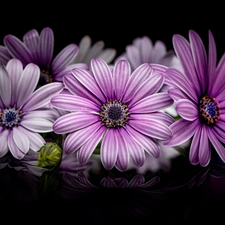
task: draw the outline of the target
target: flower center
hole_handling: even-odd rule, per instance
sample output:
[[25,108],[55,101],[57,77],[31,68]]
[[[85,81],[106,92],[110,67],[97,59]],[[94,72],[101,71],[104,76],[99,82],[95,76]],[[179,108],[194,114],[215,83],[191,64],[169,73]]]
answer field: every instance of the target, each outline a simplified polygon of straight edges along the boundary
[[205,96],[201,98],[199,106],[200,114],[200,120],[204,123],[208,125],[213,125],[219,120],[220,112],[220,108],[219,104],[216,100],[215,98],[212,98],[208,96]]
[[122,102],[115,100],[111,100],[106,103],[102,105],[100,113],[101,120],[106,127],[111,128],[118,128],[122,127],[128,122],[129,118],[129,114],[127,105]]
[[46,84],[51,83],[53,81],[53,77],[50,73],[49,70],[43,69],[41,71],[39,82],[39,84],[37,85],[42,86]]
[[15,110],[15,108],[11,108],[7,109],[2,109],[4,110],[0,112],[0,124],[6,128],[10,129],[11,128],[14,126],[18,125],[18,124],[21,120],[22,111],[20,110]]

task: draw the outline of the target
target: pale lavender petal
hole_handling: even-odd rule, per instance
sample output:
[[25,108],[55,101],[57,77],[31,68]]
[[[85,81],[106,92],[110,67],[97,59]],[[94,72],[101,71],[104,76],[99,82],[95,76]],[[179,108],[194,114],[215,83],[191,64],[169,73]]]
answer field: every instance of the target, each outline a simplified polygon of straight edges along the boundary
[[77,45],[75,44],[70,44],[60,51],[60,52],[54,59],[51,66],[52,73],[55,74],[59,73],[61,71],[66,68],[66,66],[70,64],[75,57],[79,49]]
[[140,118],[135,120],[133,119],[129,120],[129,125],[135,129],[136,130],[143,134],[151,137],[154,138],[162,140],[166,140],[171,138],[173,134],[172,133],[171,129],[165,124],[159,120],[150,119],[148,120],[144,119],[143,120],[141,116]]
[[127,125],[126,128],[126,130],[131,137],[149,154],[157,158],[160,156],[160,149],[158,145],[153,138],[148,137],[140,133],[131,127]]
[[24,158],[24,157],[26,153],[23,152],[19,149],[14,141],[12,132],[13,131],[9,132],[8,139],[8,146],[11,153],[14,158],[15,156],[15,158],[20,160],[20,159]]
[[194,62],[196,71],[199,79],[201,91],[201,93],[205,93],[208,82],[207,57],[203,42],[199,36],[195,31],[191,30],[189,32],[190,46],[192,51],[192,55]]
[[39,41],[38,55],[39,53],[39,64],[41,67],[48,68],[50,65],[52,60],[54,49],[54,36],[53,31],[51,28],[47,27],[43,29],[42,30],[40,34]]
[[130,77],[129,81],[128,81],[124,91],[124,95],[123,100],[125,102],[130,101],[128,100],[132,99],[134,93],[137,89],[142,83],[143,82],[152,75],[153,71],[152,67],[147,63],[140,65],[139,67],[134,70]]
[[89,139],[87,141],[78,151],[77,153],[77,157],[80,164],[83,165],[87,163],[90,157],[97,146],[101,140],[105,131],[105,129],[106,128],[102,127],[100,129],[96,131],[94,135]]
[[99,121],[99,117],[98,115],[87,112],[73,112],[62,116],[56,120],[53,126],[54,132],[59,133],[57,134],[62,134],[72,132],[81,129]]
[[21,133],[20,127],[22,126],[18,126],[17,128],[14,127],[12,131],[12,134],[13,140],[16,145],[20,151],[24,153],[25,155],[29,150],[30,146],[30,142],[27,136],[22,132]]
[[9,133],[9,130],[8,129],[4,129],[0,134],[0,158],[4,156],[9,150],[8,145],[8,141],[7,141]]
[[126,50],[127,56],[131,65],[133,70],[142,64],[141,58],[139,50],[136,46],[131,45],[127,45],[129,46],[126,46]]
[[182,36],[178,34],[175,34],[172,39],[173,45],[176,53],[178,57],[181,62],[183,68],[185,72],[185,74],[193,85],[194,85],[196,91],[199,96],[200,92],[200,85],[194,64],[193,59],[193,57],[190,46],[187,40]]
[[211,148],[210,143],[208,137],[207,126],[202,126],[200,138],[199,143],[199,153],[198,158],[199,156],[199,162],[202,167],[206,167],[209,163],[211,158]]
[[29,99],[24,105],[23,107],[23,111],[29,110],[28,111],[34,110],[41,107],[45,106],[50,103],[50,99],[56,95],[63,90],[64,86],[62,83],[58,82],[54,82],[45,85],[39,88],[34,92],[33,93]]
[[113,129],[108,129],[105,134],[102,141],[100,151],[101,161],[103,165],[107,170],[111,170],[115,165],[117,158],[119,149],[118,148],[118,131]]
[[13,57],[18,59],[22,62],[24,66],[28,64],[29,63],[33,62],[33,58],[30,51],[24,43],[16,37],[12,35],[9,34],[5,36],[3,42],[4,40],[4,44],[7,48],[10,53]]
[[133,162],[137,167],[141,167],[144,163],[145,159],[145,152],[139,144],[132,139],[125,129],[121,129],[121,133],[124,139],[125,140],[126,140],[127,147],[129,150],[130,155]]
[[159,63],[160,65],[161,61],[161,60],[166,53],[167,52],[166,47],[166,46],[162,41],[158,40],[157,40],[154,45],[152,49],[151,60],[150,62],[157,63]]
[[66,94],[60,94],[52,98],[50,102],[52,106],[63,110],[74,111],[93,111],[98,112],[100,109],[100,107],[98,106],[93,102],[88,99],[78,96]]
[[[198,96],[197,92],[193,87],[193,83],[190,83],[190,80],[181,74],[178,70],[171,68],[170,67],[167,71],[167,73],[170,78],[170,79],[174,84],[177,87],[181,90],[192,99],[197,103],[198,103]],[[199,90],[198,91],[199,93]]]
[[23,127],[33,132],[34,132],[40,133],[49,132],[53,131],[53,121],[50,120],[46,118],[39,118],[41,117],[33,118],[34,117],[30,118],[26,117],[27,118],[23,118],[23,119],[20,123]]
[[194,134],[196,130],[199,125],[199,120],[189,121],[182,119],[178,119],[180,120],[175,121],[170,127],[172,131],[173,135],[173,136],[170,140],[166,140],[162,142],[164,145],[173,146],[177,146],[183,143],[184,143],[191,138]]
[[101,128],[101,122],[97,122],[95,123],[90,125],[82,129],[78,130],[75,132],[69,134],[66,138],[64,143],[64,147],[63,148],[66,153],[66,154],[70,154],[76,151],[87,141],[97,132],[97,130]]
[[20,60],[16,59],[12,59],[7,63],[6,68],[8,72],[8,74],[11,80],[12,90],[13,90],[11,98],[11,105],[15,105],[18,95],[17,97],[17,93],[18,83],[23,70],[23,66]]
[[129,110],[132,113],[148,113],[153,112],[164,109],[172,105],[173,103],[173,99],[168,95],[170,94],[163,92],[159,93],[156,93],[152,95],[146,97],[135,103]]
[[219,156],[222,160],[224,163],[225,161],[225,148],[218,139],[217,139],[215,134],[214,133],[213,129],[208,129],[208,134],[209,140],[210,140],[212,144]]
[[127,60],[118,60],[115,64],[113,71],[113,82],[115,94],[115,97],[118,101],[122,99],[125,87],[129,79],[131,72],[130,64],[129,64]]
[[31,55],[32,55],[34,60],[33,63],[38,64],[39,64],[38,47],[39,49],[38,43],[39,45],[39,34],[37,30],[35,29],[33,29],[29,31],[23,36],[23,41],[26,46],[27,46],[30,51]]
[[112,74],[110,67],[101,59],[99,58],[93,58],[91,61],[91,68],[93,72],[94,77],[100,88],[104,94],[107,100],[112,100],[114,97],[113,87]]
[[40,134],[33,132],[30,131],[26,129],[21,126],[20,127],[20,131],[24,133],[28,138],[30,143],[30,149],[32,149],[34,151],[39,151],[41,147],[45,144],[45,140],[44,139]]
[[125,139],[123,135],[124,131],[121,131],[121,129],[119,129],[117,134],[118,142],[118,153],[117,160],[115,166],[119,171],[125,171],[127,170],[130,158],[129,155],[129,151],[127,142],[129,142],[129,139]]
[[4,105],[4,106],[8,107],[10,105],[11,101],[11,94],[12,90],[11,81],[7,71],[6,70],[5,65],[1,63],[0,64],[0,93],[1,99]]
[[198,119],[199,115],[199,111],[197,105],[192,102],[186,99],[182,99],[176,102],[176,109],[178,113],[182,118],[186,120],[191,121]]
[[30,63],[24,69],[20,76],[20,78],[18,82],[17,93],[17,107],[19,107],[24,104],[26,100],[30,97],[36,88],[40,77],[40,70],[38,66],[36,64]]
[[154,75],[153,75],[140,84],[140,85],[134,93],[134,94],[129,104],[131,106],[138,101],[142,99],[159,91],[162,87],[164,83],[164,76],[161,74],[156,74]]
[[[92,101],[97,104],[100,104],[100,102],[98,98],[94,95],[84,86],[71,74],[65,74],[63,78],[63,82],[65,86],[70,92],[74,94],[88,99]],[[87,81],[90,80],[88,79],[90,78],[83,79]],[[92,82],[88,82],[90,86],[90,84]]]
[[103,51],[104,45],[105,45],[103,41],[98,41],[92,45],[89,50],[88,54],[86,54],[85,59],[84,58],[85,63],[89,64],[92,58],[96,58],[100,56],[98,55]]
[[107,48],[105,49],[100,53],[98,57],[102,59],[107,63],[108,63],[108,64],[112,62],[112,61],[115,57],[117,53],[116,49],[112,48]]
[[77,80],[87,89],[94,95],[102,101],[105,102],[106,98],[103,94],[96,82],[93,76],[90,72],[91,71],[80,69],[75,69],[71,71],[73,72],[72,73]]
[[0,61],[5,64],[7,64],[7,63],[12,57],[9,53],[6,47],[1,45],[0,46]]
[[[141,63],[148,63],[157,62],[157,55],[155,58],[156,52],[153,52],[153,46],[152,42],[149,37],[145,36],[143,36],[139,44],[140,55]],[[135,42],[137,46],[137,39]]]

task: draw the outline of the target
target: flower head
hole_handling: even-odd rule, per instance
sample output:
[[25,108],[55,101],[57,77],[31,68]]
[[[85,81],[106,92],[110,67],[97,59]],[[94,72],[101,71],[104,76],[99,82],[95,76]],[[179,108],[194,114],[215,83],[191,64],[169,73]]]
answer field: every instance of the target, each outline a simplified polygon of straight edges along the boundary
[[41,75],[39,81],[39,86],[56,81],[61,81],[64,74],[69,70],[74,67],[80,67],[87,68],[87,65],[83,64],[69,65],[77,54],[79,49],[76,44],[71,44],[62,49],[54,59],[54,36],[53,31],[50,27],[45,27],[39,34],[37,30],[33,29],[27,32],[23,37],[23,41],[13,35],[9,34],[5,36],[3,40],[5,46],[1,46],[0,51],[0,58],[2,62],[7,63],[8,57],[19,59],[25,67],[29,63],[33,63],[39,66],[41,71]]
[[45,133],[53,131],[52,125],[56,117],[54,109],[48,107],[50,102],[50,98],[59,93],[63,88],[63,84],[60,82],[51,83],[41,87],[41,88],[35,90],[40,76],[40,70],[38,66],[32,63],[27,64],[24,68],[21,61],[17,59],[10,59],[6,65],[0,62],[0,157],[4,156],[9,150],[13,156],[18,159],[22,159],[30,149],[37,152],[45,142],[43,138],[39,133]]
[[212,149],[214,148],[223,161],[225,162],[225,150],[224,146],[225,140],[225,125],[224,120],[225,112],[224,107],[225,87],[225,57],[222,57],[218,65],[216,65],[217,57],[217,53],[214,38],[210,30],[209,33],[208,32],[209,38],[208,58],[207,56],[203,41],[195,31],[191,30],[189,32],[189,41],[179,34],[175,34],[173,37],[173,43],[176,53],[182,64],[184,71],[183,73],[175,69],[169,68],[167,71],[168,79],[170,79],[172,87],[170,88],[169,93],[176,102],[176,109],[181,118],[171,125],[173,133],[172,139],[163,142],[164,144],[172,146],[178,145],[188,140],[191,140],[189,155],[190,162],[194,165],[199,164],[202,166],[206,166],[210,163]]
[[64,143],[63,150],[67,153],[72,153],[76,151],[78,159],[81,164],[85,164],[99,143],[101,144],[100,149],[101,160],[105,169],[112,169],[115,165],[118,170],[123,171],[127,169],[130,159],[132,159],[135,165],[139,167],[144,164],[145,156],[145,151],[157,158],[160,154],[160,149],[158,141],[170,139],[172,137],[172,133],[168,125],[174,121],[172,117],[164,113],[158,111],[169,106],[174,103],[167,92],[159,93],[158,92],[164,83],[164,76],[160,73],[152,69],[151,65],[147,63],[140,66],[132,73],[128,60],[119,60],[113,68],[100,58],[93,58],[91,61],[91,70],[75,69],[70,73],[64,75],[63,81],[64,85],[72,94],[59,94],[51,99],[52,106],[60,109],[67,110],[71,112],[58,118],[54,123],[53,128],[54,132],[60,134],[68,134]]

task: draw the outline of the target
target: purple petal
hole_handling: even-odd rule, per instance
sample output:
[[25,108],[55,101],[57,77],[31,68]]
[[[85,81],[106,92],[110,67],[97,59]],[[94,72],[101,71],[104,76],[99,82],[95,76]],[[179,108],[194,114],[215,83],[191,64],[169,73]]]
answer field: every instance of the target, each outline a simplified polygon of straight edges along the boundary
[[26,66],[21,74],[20,78],[18,82],[17,93],[17,107],[19,107],[24,104],[25,101],[30,97],[37,86],[40,76],[40,70],[38,66],[35,64],[31,63]]
[[115,64],[113,71],[113,81],[115,93],[115,97],[118,101],[122,99],[125,87],[129,79],[131,72],[130,64],[129,64],[127,60],[118,60]]
[[91,68],[93,72],[94,77],[100,88],[104,94],[107,100],[110,100],[114,98],[113,86],[111,69],[110,68],[102,59],[98,58],[93,58],[91,61]]
[[128,58],[130,63],[133,70],[142,64],[141,58],[140,57],[139,48],[138,50],[137,46],[130,45],[126,46],[127,59]]
[[69,134],[66,139],[64,143],[64,147],[63,148],[66,153],[66,154],[70,154],[76,151],[87,141],[97,132],[97,130],[101,128],[102,130],[100,122],[98,122],[93,124],[92,124],[82,129],[78,130],[75,132]]
[[99,121],[99,117],[98,115],[87,112],[73,112],[62,116],[56,120],[53,126],[54,132],[61,134],[68,133],[81,129]]
[[33,58],[30,51],[24,43],[16,37],[12,35],[9,34],[4,37],[4,44],[7,48],[10,53],[13,57],[18,59],[22,62],[24,66],[28,64],[29,63],[33,62]]
[[171,98],[168,93],[162,92],[160,93],[156,93],[152,95],[146,97],[135,103],[129,110],[132,113],[148,113],[153,112],[164,109],[172,105],[173,104],[173,100]]
[[173,146],[177,146],[185,142],[191,138],[194,134],[196,130],[199,125],[199,120],[189,121],[183,119],[179,119],[179,120],[174,122],[170,127],[172,131],[173,135],[173,137],[169,140],[162,141],[164,145]]
[[143,98],[153,94],[159,91],[163,85],[164,83],[164,76],[161,74],[155,74],[148,78],[143,82],[142,83],[137,89],[134,94],[134,95],[129,103],[129,104],[131,107],[133,103],[135,103]]
[[143,175],[141,174],[136,174],[132,177],[131,181],[130,181],[128,186],[132,188],[134,187],[138,187],[142,185],[145,181],[145,179]]
[[93,111],[97,112],[101,109],[97,105],[88,99],[78,96],[66,94],[59,94],[51,99],[50,103],[55,107],[63,110],[72,111]]
[[190,29],[189,36],[190,41],[190,45],[192,52],[192,54],[195,65],[196,71],[198,75],[199,81],[200,83],[201,93],[205,93],[208,80],[207,62],[207,58],[206,51],[204,47],[204,45],[201,39],[197,33],[195,31],[191,30]]
[[18,83],[20,78],[23,71],[23,66],[20,60],[16,59],[12,59],[7,63],[6,67],[8,74],[11,80],[12,90],[13,90],[11,98],[11,105],[15,105],[16,104],[17,96],[18,98],[17,93]]
[[130,126],[126,126],[126,130],[131,137],[149,154],[157,158],[160,156],[160,149],[158,145],[153,138],[150,138],[140,133],[131,127]]
[[172,133],[171,129],[165,124],[159,120],[149,119],[142,119],[141,115],[140,118],[136,119],[137,120],[132,119],[129,121],[129,125],[139,132],[150,137],[162,140],[166,140],[171,138],[173,134]]
[[61,91],[63,90],[64,86],[62,83],[58,82],[54,82],[45,85],[39,88],[34,92],[33,93],[29,99],[24,105],[23,107],[23,111],[29,110],[28,111],[34,110],[41,107],[45,106],[50,103],[50,99],[56,95]]
[[7,48],[5,46],[1,46],[0,44],[0,61],[5,64],[7,64],[7,63],[12,57],[9,53]]
[[0,63],[0,94],[2,101],[4,105],[4,106],[9,107],[9,106],[11,102],[11,94],[12,90],[10,77],[9,78],[8,72],[7,72],[4,64]]
[[104,187],[111,188],[115,188],[116,186],[116,184],[112,178],[107,176],[108,177],[103,177],[100,182],[100,185]]
[[41,67],[48,68],[50,65],[52,60],[54,49],[54,36],[53,31],[51,28],[47,27],[43,29],[42,30],[40,34],[39,41],[39,47],[38,51],[39,57],[39,63]]
[[24,43],[30,51],[31,54],[34,60],[35,61],[31,61],[34,62],[32,63],[39,64],[38,47],[39,49],[38,43],[39,45],[39,35],[37,30],[35,29],[33,29],[29,31],[23,36],[23,41]]
[[175,99],[173,100],[178,101],[180,99],[189,99],[189,97],[183,92],[179,89],[177,88],[169,88],[168,92],[172,99]]
[[178,101],[177,101],[176,105],[176,109],[179,115],[186,120],[191,121],[196,120],[199,116],[199,111],[196,105],[192,102],[186,99],[182,99]]
[[118,131],[113,129],[108,129],[103,138],[101,145],[100,153],[101,155],[101,161],[104,167],[108,170],[112,169],[115,165],[117,158],[119,149],[118,148]]
[[118,153],[117,160],[115,165],[118,170],[121,171],[126,171],[128,167],[130,156],[129,158],[129,153],[128,146],[127,142],[129,142],[129,138],[128,140],[124,138],[123,134],[124,132],[119,129],[117,135],[118,133]]
[[106,98],[103,94],[95,80],[93,76],[90,72],[91,71],[80,69],[74,69],[72,72],[72,73],[74,76],[81,84],[82,85],[98,98],[103,102],[105,102]]
[[130,155],[133,162],[137,167],[141,167],[144,163],[145,159],[145,153],[141,146],[136,142],[132,139],[125,129],[121,129],[121,134],[126,141],[127,147],[129,150]]
[[96,134],[92,136],[78,151],[77,155],[79,163],[82,165],[86,164],[93,152],[99,143],[102,138],[103,135],[105,131],[105,129],[106,128],[102,127],[94,133]]
[[8,129],[4,129],[0,134],[0,157],[2,157],[9,151],[8,147],[7,138],[8,140],[9,131]]
[[51,67],[53,75],[58,73],[64,69],[66,68],[66,66],[70,64],[77,54],[78,50],[79,50],[78,46],[74,44],[70,44],[63,49],[61,51],[55,58],[52,63]]

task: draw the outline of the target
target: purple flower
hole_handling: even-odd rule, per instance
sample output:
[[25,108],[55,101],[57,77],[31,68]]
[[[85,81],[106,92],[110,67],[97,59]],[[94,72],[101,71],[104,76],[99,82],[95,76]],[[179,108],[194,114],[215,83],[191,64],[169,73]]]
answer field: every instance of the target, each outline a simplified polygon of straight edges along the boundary
[[131,73],[130,63],[126,60],[118,60],[114,67],[109,66],[106,62],[99,58],[92,58],[91,63],[90,70],[78,69],[74,69],[71,73],[65,74],[63,81],[65,86],[72,94],[59,94],[51,99],[52,106],[60,109],[67,110],[71,112],[58,118],[54,123],[53,128],[54,132],[60,134],[68,134],[65,140],[63,150],[67,153],[72,153],[77,151],[78,160],[82,165],[86,163],[98,144],[101,144],[100,149],[101,160],[105,168],[109,170],[116,166],[117,169],[123,171],[127,169],[130,159],[132,159],[135,165],[139,167],[145,162],[145,151],[157,158],[160,154],[160,149],[158,141],[170,139],[173,136],[168,124],[174,122],[173,118],[167,114],[158,111],[171,105],[173,101],[167,92],[159,93],[158,92],[164,83],[164,76],[160,73],[152,69],[151,65],[147,63],[143,64]]
[[13,58],[18,58],[22,63],[24,67],[29,63],[34,63],[40,67],[41,73],[39,84],[41,86],[47,83],[55,81],[61,81],[64,74],[72,68],[76,67],[80,67],[87,68],[87,65],[83,64],[77,64],[69,65],[77,54],[79,49],[76,44],[71,44],[67,46],[58,53],[55,58],[53,57],[54,49],[54,35],[52,29],[46,26],[39,34],[37,30],[33,29],[27,32],[23,37],[23,42],[16,37],[10,34],[6,35],[3,40],[5,47],[1,45],[0,52],[0,58],[2,62],[6,63],[9,58],[9,54]]
[[185,38],[178,34],[173,35],[173,44],[177,55],[183,65],[184,73],[182,73],[175,69],[170,68],[167,70],[168,78],[171,82],[172,87],[169,91],[170,95],[176,102],[176,109],[181,118],[171,125],[173,136],[170,140],[163,141],[163,144],[174,146],[178,145],[188,140],[191,140],[189,155],[190,162],[194,165],[199,164],[204,167],[209,164],[211,157],[212,149],[214,149],[225,163],[225,150],[224,146],[225,140],[225,113],[224,109],[225,99],[225,57],[221,58],[220,62],[216,66],[217,60],[217,52],[214,38],[210,30],[208,34],[209,35],[208,58],[203,42],[199,36],[195,31],[191,30],[189,32],[189,42]]
[[26,64],[28,65],[23,68],[22,62],[17,59],[10,59],[6,65],[2,63],[0,65],[0,157],[4,156],[9,150],[13,156],[18,159],[22,159],[29,150],[38,151],[45,142],[41,135],[38,133],[45,133],[53,131],[52,125],[56,117],[54,109],[48,107],[50,102],[50,98],[59,93],[64,88],[63,83],[59,82],[50,83],[43,86],[36,90],[35,89],[38,83],[40,76],[40,70],[38,66],[32,63]]

